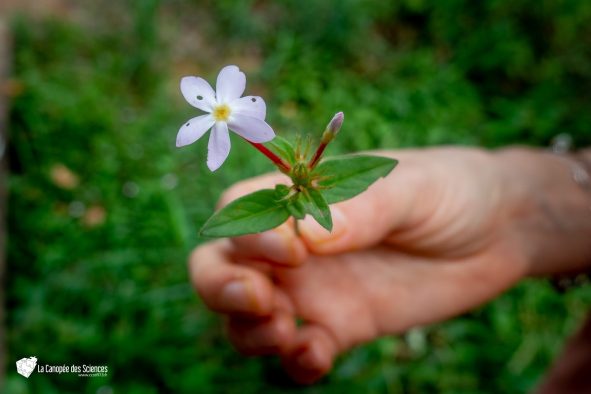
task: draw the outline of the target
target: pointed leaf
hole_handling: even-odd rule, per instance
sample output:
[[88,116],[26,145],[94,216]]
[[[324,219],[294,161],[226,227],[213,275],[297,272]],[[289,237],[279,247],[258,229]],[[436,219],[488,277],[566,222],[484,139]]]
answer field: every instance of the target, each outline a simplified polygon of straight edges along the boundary
[[306,213],[305,209],[300,200],[299,197],[298,198],[290,199],[286,205],[286,207],[290,213],[291,216],[298,220],[304,219]]
[[329,231],[331,231],[333,226],[331,214],[327,201],[325,199],[319,191],[315,189],[307,189],[300,193],[299,194],[299,200],[302,204],[306,212],[312,216],[320,225]]
[[211,216],[203,226],[200,232],[201,236],[212,237],[231,237],[260,232],[275,228],[284,222],[289,218],[290,214],[286,207],[286,197],[289,190],[286,186],[285,188],[267,189],[260,190],[237,199],[233,201]]
[[[305,218],[306,212],[301,202],[299,197],[300,193],[293,194],[291,188],[285,185],[276,185],[276,192],[283,196],[288,196],[284,197],[286,210],[287,209],[292,217],[298,220]],[[290,197],[290,192],[292,194]]]
[[301,220],[305,218],[306,213],[301,205],[298,201],[293,201],[286,205],[286,207],[288,210],[291,216],[292,216],[297,220]]
[[294,148],[292,144],[287,140],[279,136],[275,136],[275,138],[269,143],[275,153],[285,160],[291,165],[295,164],[296,160],[296,156]]
[[349,199],[365,191],[369,186],[380,178],[388,175],[397,164],[397,160],[380,156],[360,155],[350,155],[346,156],[332,157],[320,162],[314,170],[314,174],[320,176],[317,185],[325,199],[330,204]]
[[286,185],[282,184],[277,184],[275,187],[275,191],[277,198],[281,200],[282,199],[286,198],[290,192],[291,188]]

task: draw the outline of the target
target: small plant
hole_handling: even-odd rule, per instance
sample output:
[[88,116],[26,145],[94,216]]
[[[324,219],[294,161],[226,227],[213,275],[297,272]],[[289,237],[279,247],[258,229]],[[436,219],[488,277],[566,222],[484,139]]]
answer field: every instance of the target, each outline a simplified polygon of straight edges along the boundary
[[[255,96],[242,97],[246,84],[246,78],[236,65],[223,67],[217,78],[216,92],[205,79],[191,76],[182,78],[180,86],[182,94],[191,105],[208,113],[191,119],[181,127],[177,136],[177,146],[181,147],[195,142],[211,129],[208,146],[207,165],[211,171],[217,170],[229,155],[230,147],[229,129],[235,132],[263,154],[283,173],[291,178],[291,185],[278,185],[273,189],[263,189],[236,199],[212,215],[202,227],[200,234],[207,237],[230,237],[265,231],[277,227],[293,216],[297,232],[297,222],[310,214],[327,231],[332,231],[332,219],[329,205],[351,198],[363,192],[374,182],[390,173],[397,163],[394,159],[370,155],[351,155],[323,158],[324,150],[340,131],[345,116],[341,111],[333,117],[324,131],[319,145],[314,153],[310,154],[311,144],[309,140],[304,144],[299,136],[295,145],[284,139],[276,136],[272,128],[265,122],[266,106],[263,98]],[[269,148],[262,143],[269,143]]]

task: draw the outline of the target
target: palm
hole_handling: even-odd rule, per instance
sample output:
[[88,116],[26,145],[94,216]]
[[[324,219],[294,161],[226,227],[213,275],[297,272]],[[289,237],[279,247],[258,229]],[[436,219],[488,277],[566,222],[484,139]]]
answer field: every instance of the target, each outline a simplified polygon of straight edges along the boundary
[[440,320],[467,310],[489,299],[513,283],[519,276],[518,271],[503,269],[498,266],[508,260],[502,247],[495,247],[469,257],[458,259],[428,259],[410,254],[397,252],[393,247],[382,246],[357,252],[348,253],[337,256],[315,256],[298,268],[274,268],[276,290],[287,296],[296,315],[308,323],[316,325],[328,331],[341,349],[370,340],[380,335],[403,331],[413,326]]
[[398,173],[393,178],[398,177],[397,182],[392,182],[394,196],[407,204],[393,204],[394,216],[404,218],[402,222],[395,223],[393,230],[383,238],[387,243],[417,254],[442,257],[463,257],[484,251],[496,241],[495,235],[505,234],[506,226],[501,196],[502,190],[489,156],[477,151],[465,151],[453,149],[437,149],[419,157],[409,152],[409,163],[401,165]]

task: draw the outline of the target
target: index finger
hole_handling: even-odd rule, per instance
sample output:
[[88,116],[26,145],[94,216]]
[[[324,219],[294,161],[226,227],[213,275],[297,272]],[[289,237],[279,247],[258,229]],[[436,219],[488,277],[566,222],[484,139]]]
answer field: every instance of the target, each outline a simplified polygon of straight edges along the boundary
[[[307,251],[303,240],[295,235],[293,219],[290,218],[287,222],[271,230],[256,234],[251,234],[230,239],[235,247],[236,253],[242,257],[260,259],[279,264],[293,266],[301,264],[307,257]],[[278,173],[270,173],[243,181],[237,183],[223,193],[218,204],[221,207],[238,198],[255,191],[266,188],[272,188],[279,184],[291,185],[291,180],[285,175]]]

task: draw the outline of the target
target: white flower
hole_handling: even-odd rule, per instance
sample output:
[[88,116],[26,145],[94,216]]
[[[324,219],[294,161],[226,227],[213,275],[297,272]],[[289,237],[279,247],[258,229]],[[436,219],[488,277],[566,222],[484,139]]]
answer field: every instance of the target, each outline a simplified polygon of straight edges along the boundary
[[207,81],[199,77],[191,76],[182,78],[180,85],[181,92],[188,103],[197,108],[208,113],[191,119],[182,126],[177,135],[176,146],[180,147],[193,143],[200,138],[212,127],[212,131],[209,138],[207,164],[210,170],[214,171],[220,167],[226,159],[230,150],[230,142],[229,129],[249,141],[256,143],[268,142],[276,136],[273,130],[264,120],[266,115],[266,106],[264,100],[257,96],[249,96],[241,97],[245,89],[246,81],[245,75],[236,65],[230,65],[223,68],[218,75],[215,92]]

